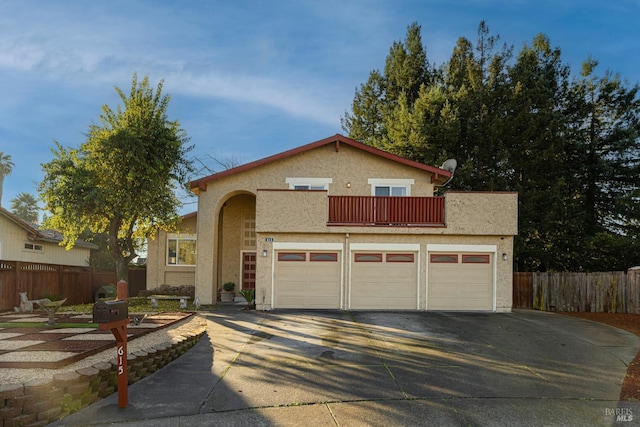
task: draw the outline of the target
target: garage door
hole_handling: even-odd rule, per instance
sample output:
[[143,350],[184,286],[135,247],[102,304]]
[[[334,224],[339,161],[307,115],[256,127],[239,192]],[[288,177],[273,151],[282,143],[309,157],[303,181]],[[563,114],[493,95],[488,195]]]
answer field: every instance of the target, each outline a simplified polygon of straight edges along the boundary
[[411,252],[361,252],[353,251],[351,257],[351,278],[350,309],[406,309],[417,310],[418,271],[417,253]]
[[340,251],[277,251],[275,265],[274,308],[302,308],[335,309],[340,309],[340,294],[341,272]]
[[429,264],[427,306],[427,310],[493,310],[493,265],[492,254],[472,253],[433,253],[429,255]]

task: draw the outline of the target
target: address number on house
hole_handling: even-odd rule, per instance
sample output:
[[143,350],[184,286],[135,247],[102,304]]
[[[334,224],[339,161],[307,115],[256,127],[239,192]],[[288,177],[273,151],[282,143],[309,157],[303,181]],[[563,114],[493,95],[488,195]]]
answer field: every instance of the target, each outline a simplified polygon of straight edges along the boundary
[[266,237],[265,240],[266,242],[270,243],[274,242],[274,238],[272,237]]

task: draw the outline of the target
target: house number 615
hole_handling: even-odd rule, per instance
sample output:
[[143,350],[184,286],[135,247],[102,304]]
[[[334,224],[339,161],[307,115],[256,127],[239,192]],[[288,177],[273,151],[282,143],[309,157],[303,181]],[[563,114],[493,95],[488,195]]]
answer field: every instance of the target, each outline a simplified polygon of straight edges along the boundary
[[118,375],[122,375],[124,372],[123,360],[124,352],[124,346],[118,346],[117,350],[118,360]]

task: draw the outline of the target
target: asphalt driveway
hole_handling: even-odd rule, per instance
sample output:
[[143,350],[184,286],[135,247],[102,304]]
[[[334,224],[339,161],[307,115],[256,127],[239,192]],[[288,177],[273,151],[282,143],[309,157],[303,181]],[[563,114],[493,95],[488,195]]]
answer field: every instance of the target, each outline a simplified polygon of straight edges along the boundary
[[555,314],[527,311],[510,313],[330,312],[306,311],[248,312],[232,307],[213,313],[202,313],[208,319],[208,332],[190,352],[129,388],[129,407],[118,410],[115,394],[63,420],[57,425],[124,424],[140,426],[249,425],[355,426],[360,425],[615,425],[618,413],[633,417],[621,425],[636,425],[640,419],[640,404],[617,401],[628,364],[640,349],[640,337],[601,324]]

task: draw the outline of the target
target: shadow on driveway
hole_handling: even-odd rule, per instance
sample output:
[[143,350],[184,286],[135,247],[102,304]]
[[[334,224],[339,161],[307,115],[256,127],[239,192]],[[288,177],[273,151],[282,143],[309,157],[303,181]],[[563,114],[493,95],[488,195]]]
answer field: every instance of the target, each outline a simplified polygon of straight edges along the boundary
[[129,408],[118,410],[116,396],[111,396],[63,420],[61,425],[86,425],[112,422],[135,425],[334,425],[612,425],[616,419],[616,409],[627,409],[640,418],[640,407],[635,403],[617,401],[627,367],[640,347],[640,338],[621,330],[576,318],[531,311],[498,314],[492,313],[375,312],[307,311],[245,312],[234,309],[202,314],[208,321],[207,335],[188,353],[156,373],[129,387]]

